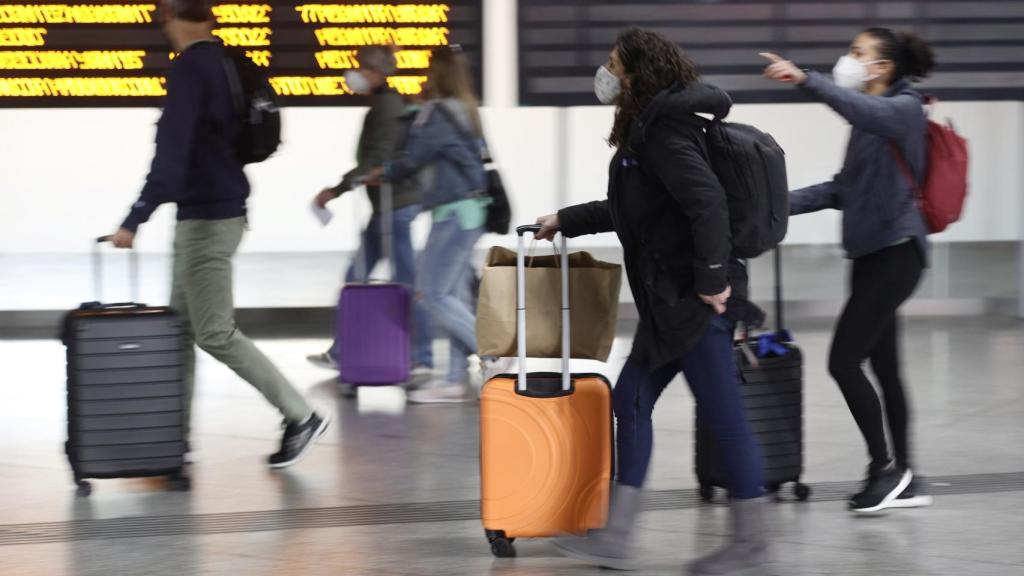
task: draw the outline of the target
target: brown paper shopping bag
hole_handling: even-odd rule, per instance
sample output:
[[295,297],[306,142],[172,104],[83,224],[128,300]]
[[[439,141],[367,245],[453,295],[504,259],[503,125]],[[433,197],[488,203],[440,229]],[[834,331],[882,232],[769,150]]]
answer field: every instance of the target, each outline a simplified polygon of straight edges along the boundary
[[[571,358],[607,361],[616,330],[622,266],[597,260],[586,251],[569,254],[571,349]],[[501,247],[493,247],[490,251],[483,272],[478,301],[476,326],[479,354],[483,356],[516,357],[516,253]],[[559,358],[561,342],[560,285],[559,262],[556,256],[526,257],[527,356],[538,358]]]

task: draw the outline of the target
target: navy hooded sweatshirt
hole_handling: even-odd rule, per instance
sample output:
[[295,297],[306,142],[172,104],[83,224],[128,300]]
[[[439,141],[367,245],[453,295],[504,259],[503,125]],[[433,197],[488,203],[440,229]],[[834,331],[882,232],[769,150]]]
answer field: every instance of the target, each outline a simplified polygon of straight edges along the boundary
[[149,174],[139,198],[122,224],[123,228],[134,231],[149,218],[160,204],[172,202],[178,205],[177,220],[214,220],[240,217],[246,215],[246,202],[250,189],[242,164],[236,157],[233,143],[237,128],[235,107],[227,78],[224,49],[218,40],[196,42],[185,48],[173,62],[167,76],[167,93],[162,114],[157,125],[156,151]]

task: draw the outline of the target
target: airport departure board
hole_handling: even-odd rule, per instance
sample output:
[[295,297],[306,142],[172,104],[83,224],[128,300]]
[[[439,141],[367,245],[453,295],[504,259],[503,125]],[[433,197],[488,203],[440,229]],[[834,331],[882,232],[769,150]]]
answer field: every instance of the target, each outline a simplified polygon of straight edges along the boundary
[[597,67],[605,61],[620,29],[633,25],[656,30],[684,48],[698,64],[705,79],[726,89],[737,102],[789,102],[806,100],[799,91],[760,78],[765,63],[757,53],[771,49],[803,66],[828,73],[859,31],[875,25],[916,32],[934,45],[939,65],[932,78],[922,85],[923,90],[945,99],[972,100],[1024,99],[1024,0],[830,0],[519,0],[519,33],[520,101],[530,105],[596,105],[592,78]]
[[[448,45],[460,45],[470,60],[479,88],[481,75],[482,0],[333,2],[272,0],[264,2],[220,2],[214,4],[215,34],[225,45],[244,52],[256,64],[266,69],[271,84],[285,105],[360,105],[365,99],[352,95],[343,78],[344,71],[359,67],[357,51],[367,45],[394,45],[399,70],[388,82],[404,95],[420,92],[433,48]],[[0,107],[156,106],[165,92],[165,74],[175,56],[156,22],[157,1],[97,0],[59,1],[47,0],[0,0]]]

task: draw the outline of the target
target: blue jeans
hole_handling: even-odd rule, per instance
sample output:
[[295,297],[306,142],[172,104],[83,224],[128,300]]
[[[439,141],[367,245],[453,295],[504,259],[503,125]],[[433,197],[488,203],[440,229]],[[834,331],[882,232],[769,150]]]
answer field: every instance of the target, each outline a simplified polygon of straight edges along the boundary
[[471,305],[470,279],[472,250],[483,233],[483,228],[462,229],[456,213],[447,218],[433,223],[426,246],[421,255],[420,268],[417,276],[418,290],[424,304],[433,316],[435,323],[449,334],[451,349],[448,376],[449,383],[461,383],[466,380],[467,358],[478,350],[475,332],[475,312]]
[[[422,210],[419,204],[399,208],[393,212],[393,228],[395,276],[394,281],[409,286],[411,290],[415,285],[416,262],[411,235],[411,224]],[[365,258],[364,272],[367,276],[383,257],[383,249],[379,214],[375,212],[364,230],[360,247],[345,276],[345,282],[350,283],[367,278],[358,278],[359,263]],[[421,304],[417,303],[413,309],[413,339],[412,362],[414,366],[434,367],[432,350],[433,332],[429,314]],[[338,354],[338,344],[336,340],[329,353],[335,358]]]
[[682,372],[695,398],[698,415],[714,436],[721,455],[731,497],[739,499],[757,498],[763,494],[764,477],[761,450],[754,437],[742,404],[738,371],[733,354],[733,325],[727,320],[716,315],[700,341],[679,360],[652,372],[646,364],[631,357],[626,363],[613,392],[614,411],[617,421],[618,482],[641,488],[647,474],[653,445],[652,412],[661,393],[678,373]]

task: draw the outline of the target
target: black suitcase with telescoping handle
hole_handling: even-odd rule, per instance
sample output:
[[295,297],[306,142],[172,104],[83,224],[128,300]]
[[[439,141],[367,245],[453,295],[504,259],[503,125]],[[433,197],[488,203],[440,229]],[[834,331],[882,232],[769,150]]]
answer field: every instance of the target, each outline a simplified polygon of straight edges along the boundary
[[[67,350],[67,404],[68,436],[66,450],[80,497],[91,493],[90,479],[168,476],[171,490],[188,490],[191,482],[185,472],[186,440],[184,436],[183,327],[181,320],[168,307],[152,307],[137,303],[138,279],[137,255],[130,251],[133,302],[115,303],[89,302],[66,314],[61,336]],[[103,236],[95,244],[93,253],[96,296],[102,299],[101,245],[111,239]]]
[[[802,352],[793,342],[784,322],[781,275],[781,249],[777,246],[774,256],[776,312],[776,330],[752,339],[746,332],[736,344],[735,355],[741,378],[741,392],[747,416],[764,456],[765,489],[776,495],[783,484],[794,482],[794,496],[802,502],[810,497],[810,487],[800,482],[803,471]],[[711,433],[698,418],[696,426],[696,468],[701,499],[711,502],[715,487],[726,487],[728,483],[721,466],[721,460]]]

